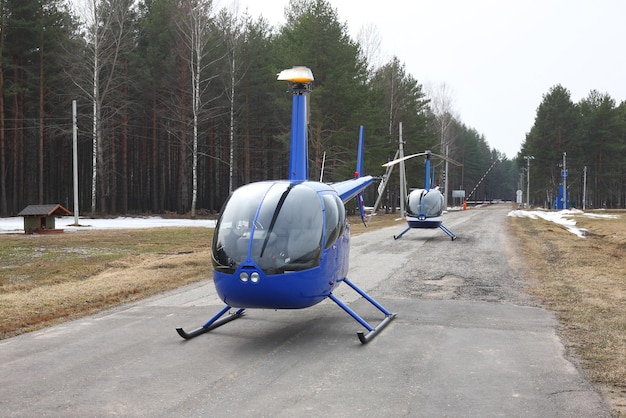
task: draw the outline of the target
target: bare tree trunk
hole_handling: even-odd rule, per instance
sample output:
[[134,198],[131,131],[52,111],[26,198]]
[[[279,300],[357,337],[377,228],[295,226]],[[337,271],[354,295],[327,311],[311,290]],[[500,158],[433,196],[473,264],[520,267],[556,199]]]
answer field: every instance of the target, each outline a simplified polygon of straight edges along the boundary
[[[453,98],[452,93],[445,83],[442,83],[436,91],[431,91],[431,109],[436,118],[439,137],[439,153],[448,157],[449,148],[453,145],[454,139],[450,134],[450,127],[455,118],[453,107]],[[447,206],[449,193],[448,188],[444,186],[443,194],[444,196],[444,207]],[[447,166],[447,160],[446,159],[446,169],[442,170],[443,182],[447,186],[448,173]]]
[[[21,196],[20,192],[23,188],[22,178],[20,171],[22,168],[21,159],[22,142],[21,134],[22,130],[20,124],[21,114],[20,107],[19,92],[13,95],[13,107],[14,111],[13,126],[13,178],[13,204],[14,206],[21,202]],[[14,70],[13,79],[14,85],[18,86],[20,82],[19,71],[20,66],[18,61],[18,57],[14,57]]]
[[[205,102],[202,95],[213,78],[219,76],[218,71],[213,75],[207,75],[207,68],[222,57],[218,57],[214,60],[207,60],[208,56],[211,37],[211,27],[210,23],[213,18],[212,12],[213,4],[212,0],[184,0],[183,5],[183,12],[181,18],[177,21],[178,29],[185,50],[181,54],[182,59],[186,61],[190,72],[191,88],[192,140],[192,160],[191,169],[192,179],[191,190],[192,194],[191,203],[191,216],[195,217],[198,194],[198,129],[201,117],[201,112],[204,113]],[[187,132],[181,132],[181,137],[186,136]],[[189,193],[185,189],[183,199]],[[187,203],[186,198],[184,202],[185,208]],[[186,185],[187,180],[183,179]]]
[[158,142],[157,137],[158,133],[157,124],[157,90],[155,87],[153,91],[152,112],[152,148],[151,153],[152,157],[151,172],[151,203],[153,210],[159,211],[163,208],[159,206],[159,200],[157,197],[160,191],[159,186],[159,176],[157,168],[159,160],[158,149]]
[[[110,161],[111,166],[109,176],[107,183],[110,186],[106,193],[109,197],[109,207],[107,212],[115,214],[117,211],[117,184],[116,180],[117,174],[117,155],[118,151],[117,142],[117,130],[112,127],[110,127],[111,136],[110,141]],[[113,120],[114,124],[117,121]]]
[[236,108],[236,87],[239,81],[237,77],[238,68],[237,61],[238,46],[240,42],[242,28],[245,23],[245,19],[239,19],[238,3],[234,3],[234,7],[228,15],[222,15],[221,23],[224,27],[228,49],[227,53],[229,57],[229,84],[227,92],[230,107],[229,140],[229,183],[228,190],[230,194],[234,190],[235,179],[238,175],[236,157],[235,153],[236,149],[236,128],[235,124]]
[[192,102],[193,124],[193,129],[192,168],[192,188],[191,215],[192,219],[196,217],[196,211],[198,188],[198,175],[197,171],[198,159],[198,120],[200,109],[200,96],[201,64],[202,50],[200,38],[200,28],[196,27],[194,31],[194,38],[191,62],[196,64],[192,68]]
[[236,81],[235,72],[236,68],[235,63],[235,54],[233,50],[232,53],[230,63],[230,119],[229,134],[230,138],[229,155],[229,193],[233,192],[233,179],[235,160],[235,87]]
[[8,214],[7,196],[6,187],[6,177],[5,173],[7,173],[5,147],[6,142],[5,133],[5,116],[4,93],[4,64],[3,60],[4,44],[4,1],[0,5],[0,215],[4,216]]
[[40,48],[39,55],[40,59],[39,64],[39,166],[38,199],[39,205],[44,204],[44,56],[43,27],[40,30]]
[[[31,182],[29,178],[26,178],[25,149],[24,121],[25,109],[25,94],[21,92],[18,96],[18,108],[17,125],[19,130],[18,137],[19,138],[18,143],[19,148],[17,165],[20,167],[19,171],[18,184],[22,185],[18,193],[19,199],[21,201],[33,199],[32,193],[28,190],[34,190],[34,186]],[[22,86],[25,82],[25,74],[22,70],[20,73],[20,82]]]
[[91,190],[91,211],[92,217],[96,212],[97,183],[98,169],[98,164],[99,128],[98,130],[100,112],[99,107],[99,83],[100,65],[99,61],[100,47],[100,36],[98,28],[97,0],[93,0],[92,4],[93,10],[93,48],[94,56],[92,79],[92,167]]
[[368,71],[369,69],[370,74],[376,71],[380,67],[382,59],[381,50],[382,38],[378,30],[375,25],[370,23],[361,27],[357,36],[357,40],[362,49],[362,55],[363,57],[369,65]]
[[[216,206],[215,197],[216,197],[215,188],[211,188],[213,189],[209,191],[209,208],[212,210],[217,210]],[[216,160],[209,157],[208,162],[208,176],[211,180],[211,176],[216,172]],[[209,135],[209,139],[208,148],[210,153],[214,155],[215,151],[214,135],[212,133]],[[213,184],[215,184],[215,180],[213,177]]]
[[[122,119],[121,126],[121,151],[122,155],[121,184],[121,209],[123,213],[128,213],[128,83],[123,83],[122,88],[121,99],[123,107],[121,114]],[[127,68],[127,64],[125,60],[124,65],[124,71],[126,74]]]
[[246,120],[245,145],[245,172],[244,183],[248,183],[251,182],[251,165],[250,142],[250,134],[249,111],[249,101],[248,80],[246,77],[246,89],[245,87],[246,94],[245,98],[246,114],[247,115]]
[[[90,20],[88,31],[91,63],[89,62],[91,77],[90,81],[74,82],[92,101],[92,165],[91,188],[91,212],[93,216],[97,212],[99,200],[105,200],[106,195],[109,191],[108,184],[108,179],[105,175],[107,169],[104,159],[105,148],[103,143],[104,135],[102,131],[103,127],[103,107],[109,93],[115,88],[113,84],[118,73],[117,69],[119,58],[130,32],[127,28],[128,15],[133,2],[122,0],[110,1],[107,8],[101,6],[101,0],[89,0],[87,5],[90,9],[87,15]],[[106,202],[100,202],[99,207],[106,209]]]
[[186,158],[187,152],[187,122],[186,124],[187,114],[186,98],[187,94],[186,88],[187,72],[187,67],[183,65],[181,73],[181,79],[179,121],[180,146],[178,152],[178,162],[177,183],[179,200],[178,205],[178,213],[183,214],[187,212],[188,196],[186,172],[186,166],[187,162]]

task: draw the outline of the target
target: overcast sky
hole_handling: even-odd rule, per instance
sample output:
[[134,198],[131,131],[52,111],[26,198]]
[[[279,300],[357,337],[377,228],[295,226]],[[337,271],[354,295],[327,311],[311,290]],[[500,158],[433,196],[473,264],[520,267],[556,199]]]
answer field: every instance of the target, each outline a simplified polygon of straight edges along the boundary
[[[573,101],[577,102],[594,90],[609,94],[618,104],[626,99],[626,1],[621,0],[393,0],[328,0],[338,13],[340,22],[346,22],[353,40],[364,25],[374,25],[380,35],[385,62],[395,55],[406,65],[407,71],[423,85],[436,87],[444,84],[452,92],[453,108],[463,123],[484,135],[490,147],[505,153],[509,159],[515,158],[527,133],[533,125],[537,107],[553,85],[560,84],[569,90]],[[289,0],[239,0],[240,13],[247,9],[253,17],[264,16],[273,26],[284,23],[283,11]],[[228,4],[228,0],[221,0],[222,4]]]

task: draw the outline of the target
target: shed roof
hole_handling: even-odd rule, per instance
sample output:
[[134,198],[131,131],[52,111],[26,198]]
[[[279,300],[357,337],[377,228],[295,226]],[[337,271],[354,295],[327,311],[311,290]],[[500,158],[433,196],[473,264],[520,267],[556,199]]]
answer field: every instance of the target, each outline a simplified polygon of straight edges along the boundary
[[47,204],[45,205],[30,205],[23,209],[17,216],[48,216],[55,215],[59,216],[66,215],[70,215],[71,212],[59,204]]

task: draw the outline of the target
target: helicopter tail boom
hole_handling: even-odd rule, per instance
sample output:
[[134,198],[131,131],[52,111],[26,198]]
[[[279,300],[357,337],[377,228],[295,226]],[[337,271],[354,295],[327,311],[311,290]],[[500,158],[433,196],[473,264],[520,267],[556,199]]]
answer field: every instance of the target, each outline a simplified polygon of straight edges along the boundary
[[371,176],[365,176],[342,181],[343,182],[334,183],[331,185],[337,192],[342,201],[345,203],[353,198],[363,191],[366,187],[370,185],[375,179]]

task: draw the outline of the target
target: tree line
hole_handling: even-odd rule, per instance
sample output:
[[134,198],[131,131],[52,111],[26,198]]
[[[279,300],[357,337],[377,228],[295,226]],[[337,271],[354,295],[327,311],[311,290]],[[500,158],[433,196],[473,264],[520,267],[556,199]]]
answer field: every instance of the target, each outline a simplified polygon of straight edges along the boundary
[[530,204],[552,208],[558,194],[559,184],[563,183],[563,168],[565,168],[568,202],[571,207],[600,208],[624,208],[626,204],[626,102],[622,101],[618,106],[610,95],[593,90],[584,98],[577,103],[572,102],[570,91],[560,84],[552,87],[544,96],[537,109],[535,121],[526,137],[521,150],[516,159],[519,167],[530,169]]
[[[382,163],[392,159],[398,146],[399,127],[402,123],[405,154],[431,150],[464,164],[445,173],[442,165],[434,164],[436,183],[443,185],[446,175],[450,189],[475,190],[473,199],[513,199],[517,185],[519,168],[498,151],[490,148],[483,135],[462,123],[441,92],[428,93],[397,56],[381,64],[376,32],[364,29],[355,41],[328,0],[291,0],[285,8],[286,23],[278,27],[230,8],[219,8],[210,0],[83,0],[80,9],[72,9],[69,0],[0,0],[0,215],[14,215],[29,204],[59,203],[73,209],[72,150],[72,101],[77,103],[79,198],[80,214],[157,213],[203,214],[218,211],[232,189],[248,182],[286,177],[292,102],[285,83],[276,81],[276,73],[296,65],[307,65],[315,76],[310,103],[309,151],[311,178],[319,178],[324,158],[324,182],[349,178],[354,172],[359,125],[365,126],[365,165],[367,174],[383,175]],[[423,187],[423,162],[407,162],[408,187]],[[376,200],[376,187],[367,190],[366,204]],[[386,206],[394,208],[398,192],[391,192]],[[398,190],[398,179],[392,179],[389,190]],[[480,180],[491,167],[491,174]]]

